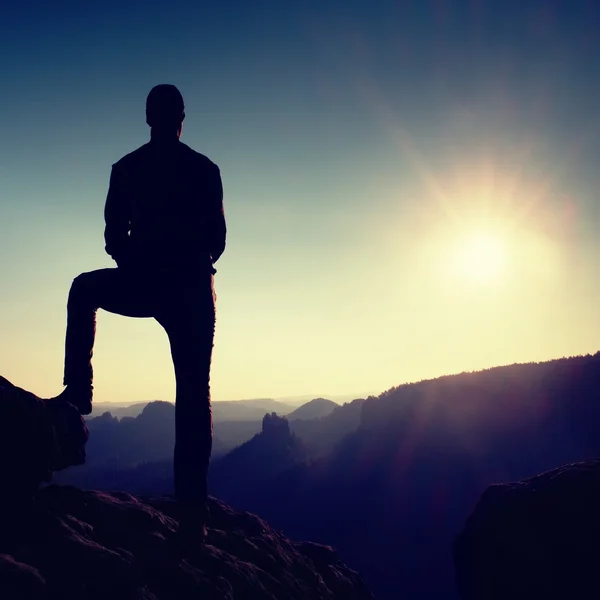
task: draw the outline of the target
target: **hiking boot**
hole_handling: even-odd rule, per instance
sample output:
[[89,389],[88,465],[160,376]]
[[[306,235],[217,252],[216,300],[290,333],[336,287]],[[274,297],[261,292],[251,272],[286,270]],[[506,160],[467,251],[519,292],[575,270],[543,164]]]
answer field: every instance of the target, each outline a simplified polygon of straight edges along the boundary
[[205,543],[208,535],[206,524],[206,510],[186,508],[180,512],[179,525],[177,533],[177,542],[181,549],[186,550],[192,550],[196,547]]
[[76,407],[81,415],[89,415],[92,411],[93,387],[91,383],[87,383],[85,384],[69,384],[58,396],[48,399],[48,402],[63,402],[68,403]]

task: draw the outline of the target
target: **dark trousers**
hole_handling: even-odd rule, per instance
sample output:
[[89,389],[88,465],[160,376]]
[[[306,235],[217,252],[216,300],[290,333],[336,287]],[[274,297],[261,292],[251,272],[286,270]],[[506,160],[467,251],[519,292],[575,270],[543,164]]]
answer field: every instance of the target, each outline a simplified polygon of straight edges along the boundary
[[64,384],[91,383],[93,375],[92,358],[96,326],[96,313],[98,308],[128,317],[155,318],[166,331],[170,344],[176,380],[176,440],[174,454],[174,472],[175,494],[178,501],[191,509],[204,507],[207,497],[207,472],[212,446],[212,421],[210,399],[210,369],[215,327],[215,303],[213,275],[187,272],[136,270],[112,268],[84,273],[75,278],[69,293],[65,357]]

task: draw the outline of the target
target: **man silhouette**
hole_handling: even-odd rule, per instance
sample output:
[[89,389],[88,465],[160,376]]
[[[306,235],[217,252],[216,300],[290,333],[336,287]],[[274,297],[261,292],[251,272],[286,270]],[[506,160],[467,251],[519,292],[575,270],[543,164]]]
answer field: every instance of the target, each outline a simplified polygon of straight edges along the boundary
[[158,85],[149,92],[146,105],[146,121],[151,129],[151,140],[113,165],[105,208],[105,249],[118,266],[81,274],[73,281],[68,298],[65,352],[64,391],[52,400],[70,402],[84,414],[91,413],[93,372],[91,363],[95,334],[96,313],[98,308],[129,317],[154,317],[164,328],[169,338],[176,379],[176,440],[174,454],[175,495],[180,509],[180,531],[195,538],[206,536],[207,471],[212,445],[212,425],[209,382],[215,323],[214,264],[225,250],[226,228],[223,206],[223,191],[219,168],[205,156],[194,151],[179,140],[185,115],[183,97],[174,85]]

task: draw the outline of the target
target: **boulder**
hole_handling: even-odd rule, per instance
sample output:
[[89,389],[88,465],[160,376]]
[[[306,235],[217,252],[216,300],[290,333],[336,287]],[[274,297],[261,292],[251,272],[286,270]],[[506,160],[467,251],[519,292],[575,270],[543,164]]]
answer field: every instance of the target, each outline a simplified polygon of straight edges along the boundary
[[0,503],[12,502],[17,504],[30,495],[40,484],[51,480],[52,472],[85,463],[85,445],[88,439],[88,432],[85,422],[75,407],[66,403],[48,402],[25,390],[15,386],[0,376],[0,478],[2,489],[0,496]]
[[490,486],[483,494],[474,512],[469,518],[464,529],[454,542],[454,554],[457,588],[463,600],[554,600],[600,598],[600,579],[596,573],[600,560],[600,459],[566,465],[520,482]]

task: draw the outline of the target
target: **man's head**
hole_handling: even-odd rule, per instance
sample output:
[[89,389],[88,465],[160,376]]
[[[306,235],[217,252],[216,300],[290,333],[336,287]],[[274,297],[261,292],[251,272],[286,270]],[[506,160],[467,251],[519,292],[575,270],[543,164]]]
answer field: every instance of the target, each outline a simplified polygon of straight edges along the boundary
[[183,121],[185,117],[183,97],[175,85],[165,84],[161,84],[156,86],[149,92],[146,103],[146,122],[152,128],[157,130],[170,131],[177,131],[177,135],[180,135]]

